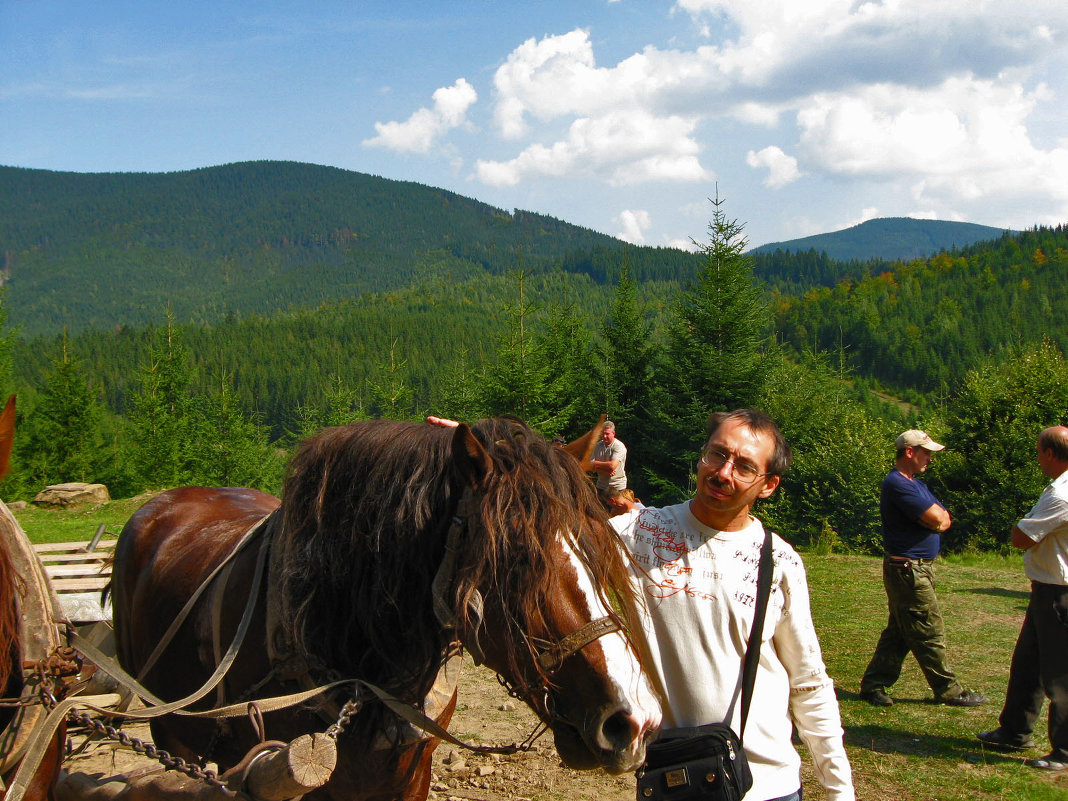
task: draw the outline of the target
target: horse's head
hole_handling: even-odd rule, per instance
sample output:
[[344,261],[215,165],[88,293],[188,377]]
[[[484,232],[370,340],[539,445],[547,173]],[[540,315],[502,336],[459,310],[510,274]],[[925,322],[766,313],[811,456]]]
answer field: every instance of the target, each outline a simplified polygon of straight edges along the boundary
[[[645,742],[659,727],[662,714],[626,632],[634,607],[620,545],[575,457],[588,449],[582,441],[570,453],[555,448],[515,418],[500,418],[457,428],[452,439],[453,461],[464,488],[449,535],[456,562],[445,598],[438,596],[439,616],[447,616],[471,654],[495,670],[512,693],[526,702],[553,731],[558,751],[568,766],[581,769],[603,767],[614,774],[635,769],[644,761]],[[596,426],[587,436],[591,445],[600,429]]]

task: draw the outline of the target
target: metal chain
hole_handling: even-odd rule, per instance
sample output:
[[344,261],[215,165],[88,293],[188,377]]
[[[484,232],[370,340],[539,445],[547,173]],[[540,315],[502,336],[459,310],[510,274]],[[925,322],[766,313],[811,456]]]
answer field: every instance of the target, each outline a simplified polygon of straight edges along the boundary
[[67,721],[84,726],[106,739],[113,740],[132,749],[137,753],[157,761],[166,768],[175,770],[193,778],[200,780],[223,791],[227,796],[236,797],[237,793],[229,788],[226,783],[220,780],[216,771],[193,764],[162,749],[158,749],[150,742],[146,742],[91,716],[87,713],[70,710],[67,715]]
[[362,702],[359,698],[357,693],[354,697],[345,703],[342,707],[336,721],[327,728],[324,733],[327,736],[336,741],[337,739],[351,722],[352,718],[356,716],[362,707]]

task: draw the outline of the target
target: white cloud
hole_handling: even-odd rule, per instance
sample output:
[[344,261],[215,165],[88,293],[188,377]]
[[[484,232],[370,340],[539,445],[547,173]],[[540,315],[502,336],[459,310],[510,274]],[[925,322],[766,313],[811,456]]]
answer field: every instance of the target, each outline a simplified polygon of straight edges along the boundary
[[[717,37],[697,48],[648,43],[613,63],[598,65],[594,44],[604,32],[584,29],[524,41],[512,50],[493,75],[493,130],[511,151],[477,160],[473,176],[486,185],[509,188],[535,179],[580,178],[617,187],[642,183],[691,183],[737,175],[738,160],[764,172],[763,186],[775,190],[815,177],[842,186],[854,181],[857,206],[877,200],[889,215],[920,209],[944,219],[991,217],[983,209],[1006,194],[1005,209],[1048,208],[1051,215],[1068,218],[1068,144],[1055,141],[1061,126],[1068,20],[1068,4],[1060,0],[986,0],[977,8],[973,0],[676,0],[674,8]],[[369,143],[425,152],[455,120],[462,120],[474,98],[459,95],[451,116],[444,100],[400,123],[387,123]],[[762,149],[747,150],[747,139],[762,141]],[[1037,117],[1045,127],[1044,136],[1035,129]],[[799,215],[776,224],[792,226]]]
[[1068,203],[1068,149],[1063,144],[1047,151],[1037,148],[1029,137],[1026,122],[1039,100],[1047,94],[1043,86],[1030,93],[1019,85],[966,77],[952,77],[932,89],[884,85],[869,86],[851,93],[819,94],[810,99],[798,113],[802,150],[807,159],[828,173],[843,176],[909,181],[914,202],[932,206],[945,218],[957,210],[1009,196],[1043,197],[1058,204],[1060,214]]
[[384,147],[393,151],[427,153],[435,143],[439,139],[449,131],[466,123],[466,112],[477,100],[477,92],[464,78],[460,78],[451,86],[438,88],[433,94],[433,108],[420,108],[404,122],[393,121],[384,123],[376,122],[375,126],[378,136],[363,140],[363,146]]
[[510,186],[529,176],[594,175],[614,186],[654,181],[674,181],[689,182],[707,180],[711,174],[701,166],[698,156],[700,148],[694,136],[695,120],[675,116],[659,118],[638,110],[608,113],[596,118],[585,117],[575,120],[569,128],[567,139],[548,146],[538,143],[528,146],[517,157],[505,162],[478,160],[475,174],[482,182],[496,186]]
[[795,181],[801,176],[796,158],[788,155],[776,146],[768,146],[758,152],[751,150],[747,153],[746,161],[749,166],[755,168],[765,168],[769,171],[763,183],[770,188],[777,189]]
[[647,210],[634,210],[624,209],[615,220],[622,226],[623,231],[616,234],[618,238],[635,245],[645,245],[645,231],[651,227],[651,218]]

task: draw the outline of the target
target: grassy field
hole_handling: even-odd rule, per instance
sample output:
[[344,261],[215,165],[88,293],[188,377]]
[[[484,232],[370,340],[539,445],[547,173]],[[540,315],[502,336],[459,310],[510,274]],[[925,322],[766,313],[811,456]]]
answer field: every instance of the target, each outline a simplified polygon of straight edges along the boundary
[[[812,594],[813,613],[829,671],[838,686],[846,741],[860,799],[914,801],[950,801],[980,799],[1043,801],[1068,798],[1068,775],[1050,774],[1024,766],[1024,760],[1048,753],[1044,714],[1035,738],[1037,750],[1019,755],[1007,755],[981,747],[975,734],[995,727],[1005,694],[1010,658],[1028,600],[1029,587],[1020,558],[982,557],[944,559],[936,566],[939,598],[946,623],[950,663],[965,687],[983,692],[989,703],[970,710],[930,704],[931,693],[913,657],[908,657],[899,683],[890,692],[897,702],[890,708],[875,708],[859,698],[859,682],[886,619],[886,601],[881,580],[881,560],[867,557],[804,555]],[[820,797],[819,786],[809,773],[805,780],[806,798]]]
[[[950,661],[966,688],[978,690],[989,698],[988,704],[969,710],[929,704],[931,694],[912,656],[907,659],[900,683],[890,691],[898,703],[888,708],[875,708],[858,698],[859,681],[886,619],[886,603],[881,581],[881,560],[875,558],[805,553],[813,610],[829,672],[838,685],[846,740],[860,800],[873,801],[956,801],[991,799],[1038,801],[1068,800],[1068,775],[1052,775],[1023,766],[1024,759],[1048,752],[1044,717],[1035,737],[1038,748],[1030,754],[1006,755],[982,748],[975,734],[995,727],[1005,692],[1010,657],[1028,599],[1028,585],[1020,558],[979,557],[942,559],[937,567],[938,590],[947,627]],[[148,498],[142,496],[91,509],[57,511],[29,508],[14,513],[32,542],[88,540],[103,522],[109,535],[117,534],[128,517]],[[806,759],[804,779],[806,799],[818,799],[823,795]]]
[[31,541],[35,543],[83,541],[91,539],[100,525],[105,525],[105,537],[114,538],[132,514],[150,498],[150,493],[127,499],[115,500],[103,505],[91,507],[86,506],[68,509],[37,508],[31,505],[21,510],[11,511]]

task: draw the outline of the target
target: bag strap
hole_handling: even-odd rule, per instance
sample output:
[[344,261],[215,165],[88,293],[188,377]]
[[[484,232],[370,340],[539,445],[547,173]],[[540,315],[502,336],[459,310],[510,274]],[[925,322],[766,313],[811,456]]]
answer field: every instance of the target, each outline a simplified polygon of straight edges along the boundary
[[754,620],[748,640],[744,659],[741,695],[742,706],[741,711],[741,728],[739,732],[739,742],[743,739],[760,654],[763,628],[769,597],[773,570],[772,545],[772,535],[770,531],[766,531],[759,558],[757,586]]

